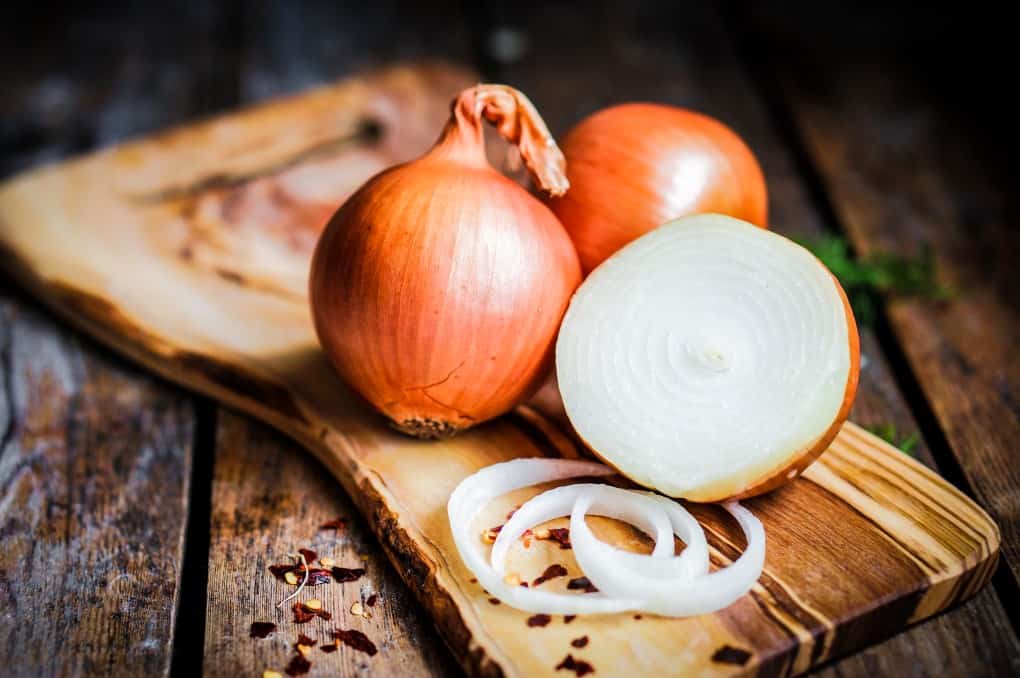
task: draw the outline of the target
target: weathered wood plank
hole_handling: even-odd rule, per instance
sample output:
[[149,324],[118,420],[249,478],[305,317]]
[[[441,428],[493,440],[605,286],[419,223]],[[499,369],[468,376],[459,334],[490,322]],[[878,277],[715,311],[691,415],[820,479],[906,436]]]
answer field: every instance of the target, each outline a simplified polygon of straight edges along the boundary
[[[380,653],[373,658],[345,647],[329,655],[316,647],[309,656],[315,675],[442,676],[456,672],[456,666],[430,622],[390,564],[342,488],[316,460],[281,435],[252,420],[223,410],[220,415],[214,481],[204,673],[210,676],[260,675],[265,668],[281,671],[295,654],[293,647],[299,631],[320,642],[331,642],[330,629],[359,629],[378,645]],[[334,618],[329,622],[319,619],[302,625],[294,624],[290,603],[278,608],[276,604],[296,589],[277,581],[266,568],[271,564],[293,562],[286,555],[303,547],[335,560],[337,566],[367,569],[365,576],[355,582],[330,584],[306,589],[296,600],[319,599]],[[268,639],[249,638],[250,625],[257,620],[276,623],[279,629]],[[319,530],[319,526],[340,516],[350,520],[345,530]],[[368,619],[350,613],[356,601],[372,616]],[[369,607],[365,601],[377,595],[375,606]]]
[[[717,116],[745,137],[762,162],[770,189],[770,226],[783,234],[810,239],[826,232],[825,217],[812,201],[791,154],[739,64],[731,38],[717,15],[697,3],[668,6],[664,3],[629,2],[598,10],[556,5],[537,11],[506,7],[492,11],[505,38],[508,30],[527,51],[500,62],[499,53],[492,55],[498,65],[496,76],[520,87],[530,95],[555,133],[561,134],[584,115],[612,103],[631,100],[655,100],[692,108]],[[987,591],[958,610],[939,617],[818,673],[859,675],[880,666],[883,675],[996,674],[1015,665],[1020,647],[996,593]],[[905,434],[919,429],[895,381],[872,328],[861,328],[862,354],[867,356],[852,419],[868,427],[890,423]],[[935,463],[923,439],[914,453],[931,467]],[[997,658],[986,664],[986,656]]]
[[168,672],[191,459],[192,408],[180,391],[124,365],[105,351],[56,326],[51,319],[26,305],[25,300],[4,289],[0,294],[0,518],[0,661],[9,675],[159,675]]
[[[0,528],[4,545],[0,553],[3,600],[0,616],[0,661],[11,675],[163,675],[169,672],[183,557],[195,417],[190,396],[123,363],[98,346],[57,325],[0,278],[1,333],[5,347],[0,371],[4,379],[0,450]],[[7,25],[19,34],[0,43],[0,175],[153,130],[229,103],[214,85],[224,68],[213,39],[223,27],[221,10],[202,2],[175,3],[174,7],[138,2],[105,7],[17,5]],[[181,35],[195,42],[181,50]]]
[[[218,426],[206,621],[204,671],[212,676],[257,675],[267,667],[282,670],[294,653],[292,647],[299,632],[328,643],[328,628],[362,629],[380,648],[373,658],[345,649],[329,655],[315,648],[310,657],[319,672],[344,675],[441,676],[457,672],[456,665],[426,614],[399,577],[340,486],[298,446],[257,424],[221,410]],[[251,5],[244,14],[239,87],[241,101],[254,102],[336,80],[373,65],[399,59],[442,58],[466,61],[468,45],[466,30],[450,7],[434,6],[430,11],[384,1],[356,8],[333,2],[314,1],[297,4],[280,0]],[[286,560],[285,553],[301,546],[335,558],[339,566],[367,568],[369,574],[359,582],[312,589],[300,599],[319,598],[333,615],[331,624],[318,620],[305,625],[294,625],[289,604],[280,611],[274,606],[287,588],[276,583],[265,567]],[[257,640],[247,637],[251,621],[274,621],[281,629],[269,640]],[[318,524],[340,515],[352,518],[348,533],[317,532]],[[363,602],[374,592],[379,598],[370,620],[350,614],[354,600]],[[427,131],[423,140],[430,140],[436,130]]]
[[[1020,469],[1015,460],[1020,433],[1020,302],[1015,281],[1015,254],[1019,249],[1013,158],[1006,154],[1002,134],[1012,135],[1015,129],[986,100],[984,86],[997,87],[996,70],[1006,54],[1005,42],[984,34],[998,29],[995,18],[981,13],[962,23],[932,9],[920,13],[874,8],[865,21],[850,12],[831,17],[809,12],[772,15],[763,11],[756,18],[778,38],[768,43],[769,53],[778,65],[781,85],[848,236],[861,255],[883,250],[915,255],[925,243],[933,248],[940,277],[958,293],[942,303],[896,298],[887,304],[888,319],[960,468],[980,501],[997,519],[1003,531],[1005,558],[1016,582],[1020,580]],[[947,40],[956,41],[970,28],[984,36],[976,45],[951,56],[944,49]],[[804,51],[814,54],[809,61],[797,57]],[[916,30],[917,21],[924,21],[926,30]]]

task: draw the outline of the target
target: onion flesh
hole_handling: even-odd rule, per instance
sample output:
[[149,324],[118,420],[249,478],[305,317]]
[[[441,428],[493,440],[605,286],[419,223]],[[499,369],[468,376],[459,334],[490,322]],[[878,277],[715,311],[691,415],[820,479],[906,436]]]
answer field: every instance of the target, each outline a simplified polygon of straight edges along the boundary
[[566,412],[575,430],[598,456],[635,482],[668,495],[699,501],[720,501],[762,493],[797,475],[827,447],[846,418],[856,391],[860,349],[853,317],[839,283],[809,251],[779,235],[723,215],[697,215],[666,224],[626,246],[597,268],[575,293],[560,329],[556,358],[558,382]]
[[725,508],[736,518],[747,538],[748,547],[740,557],[726,568],[697,577],[650,577],[635,570],[624,570],[616,566],[612,558],[612,547],[598,540],[584,521],[584,517],[594,505],[591,497],[582,497],[574,505],[570,520],[571,539],[577,562],[591,582],[601,591],[615,597],[640,597],[644,602],[642,610],[666,616],[689,616],[713,612],[728,606],[744,595],[757,580],[763,569],[765,553],[765,538],[763,526],[750,512],[735,502],[724,504]]
[[[747,538],[747,550],[731,566],[709,574],[705,533],[685,508],[666,498],[648,493],[595,484],[568,485],[543,492],[524,503],[500,530],[487,563],[478,538],[473,536],[472,523],[479,513],[494,497],[530,485],[583,476],[605,476],[614,473],[608,466],[591,462],[544,459],[520,459],[484,468],[462,481],[450,496],[448,514],[455,544],[464,562],[485,589],[507,605],[526,611],[549,614],[596,614],[629,611],[644,611],[671,616],[687,616],[715,611],[735,601],[750,589],[763,569],[766,538],[761,523],[735,501],[725,507],[737,519]],[[562,594],[514,585],[503,578],[508,550],[524,531],[550,519],[569,514],[575,556],[584,573],[602,592],[591,594]],[[623,551],[598,540],[584,522],[588,512],[623,520],[634,525],[656,539],[656,547],[649,556]],[[680,556],[673,555],[673,533],[684,539],[688,545]]]

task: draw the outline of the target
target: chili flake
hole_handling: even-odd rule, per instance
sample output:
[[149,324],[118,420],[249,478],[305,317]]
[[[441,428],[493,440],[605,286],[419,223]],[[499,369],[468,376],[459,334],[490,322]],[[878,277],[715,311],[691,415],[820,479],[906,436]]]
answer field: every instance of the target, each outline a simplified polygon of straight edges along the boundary
[[362,568],[353,568],[332,567],[331,572],[333,577],[338,583],[343,583],[355,581],[364,575],[366,570]]
[[581,590],[585,593],[594,593],[599,591],[590,581],[586,576],[570,579],[567,585],[567,589],[574,590]]
[[338,648],[338,641],[334,641],[333,643],[320,646],[320,648],[323,652],[330,653],[335,652]]
[[378,599],[378,593],[373,593],[369,595],[365,602],[366,605],[370,607],[374,607]]
[[565,615],[564,618],[564,623],[567,624],[571,623],[574,619],[576,619],[577,615]]
[[331,613],[322,609],[310,607],[309,605],[300,602],[294,604],[292,608],[294,615],[294,623],[303,624],[311,621],[313,617],[317,616],[327,621],[331,620]]
[[571,645],[576,648],[583,648],[587,646],[589,642],[589,638],[586,635],[575,639],[571,641]]
[[711,661],[719,663],[732,664],[742,666],[750,659],[752,653],[746,650],[728,645],[721,646],[712,656]]
[[250,629],[250,637],[255,638],[266,638],[276,630],[277,626],[275,623],[269,622],[252,622]]
[[547,614],[535,614],[527,619],[527,625],[530,627],[544,627],[551,622],[551,616]]
[[308,673],[311,667],[311,663],[301,654],[296,654],[284,670],[290,676],[302,675]]
[[569,670],[574,671],[577,676],[583,676],[595,671],[594,667],[588,662],[581,660],[575,660],[569,653],[561,663],[556,666],[554,670]]
[[567,570],[562,564],[553,564],[546,568],[546,570],[537,578],[532,582],[532,586],[537,586],[551,579],[568,575],[567,574]]
[[333,631],[333,637],[354,649],[372,656],[376,654],[378,650],[374,643],[362,632],[354,629],[346,630],[338,629]]
[[331,529],[336,530],[342,530],[346,528],[349,522],[347,518],[339,517],[333,520],[328,521],[320,525],[319,530],[326,530]]

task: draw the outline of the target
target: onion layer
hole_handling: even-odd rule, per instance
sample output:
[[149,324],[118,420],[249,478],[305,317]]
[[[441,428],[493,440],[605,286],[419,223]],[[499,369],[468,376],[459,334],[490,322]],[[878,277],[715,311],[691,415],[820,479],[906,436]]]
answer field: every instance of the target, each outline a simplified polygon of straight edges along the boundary
[[762,493],[797,475],[829,445],[847,416],[857,388],[859,348],[855,322],[839,283],[813,255],[786,238],[724,215],[701,215],[682,218],[655,230],[622,249],[593,272],[575,294],[562,325],[557,346],[558,383],[568,418],[592,451],[633,481],[672,496],[699,501],[719,501]]
[[451,118],[435,147],[419,159],[377,174],[344,203],[321,236],[312,261],[310,287],[312,314],[319,339],[343,379],[402,431],[419,437],[442,438],[507,411],[534,391],[548,372],[555,336],[570,295],[581,279],[574,248],[558,220],[545,205],[487,163],[483,138],[483,120],[491,121],[505,138],[515,144],[540,188],[557,195],[568,186],[563,170],[563,158],[533,106],[520,92],[505,86],[481,85],[464,91],[454,103]]
[[659,104],[633,103],[609,107],[583,120],[567,134],[562,143],[571,189],[566,195],[550,200],[550,206],[565,226],[577,248],[583,269],[586,273],[629,242],[669,220],[695,213],[717,212],[740,218],[765,228],[767,220],[767,195],[763,173],[754,155],[738,135],[717,120],[695,112]]
[[[486,504],[500,494],[533,484],[581,476],[609,475],[613,471],[604,465],[587,462],[543,459],[522,459],[486,467],[461,482],[451,496],[447,509],[455,544],[464,562],[487,591],[509,605],[522,610],[550,614],[590,614],[639,610],[671,616],[690,616],[714,611],[731,603],[747,592],[760,575],[765,558],[764,531],[759,521],[735,502],[725,505],[743,529],[749,545],[744,553],[733,565],[708,575],[708,552],[703,530],[686,510],[674,501],[649,493],[625,490],[606,485],[582,484],[559,487],[537,495],[518,508],[499,532],[487,564],[477,538],[472,538],[472,522]],[[577,561],[585,574],[602,592],[595,594],[559,594],[509,584],[503,577],[508,550],[524,531],[550,519],[570,514],[572,542]],[[649,556],[619,550],[596,539],[583,519],[589,512],[629,522],[656,539],[655,548]],[[673,554],[673,533],[688,543],[680,557]]]

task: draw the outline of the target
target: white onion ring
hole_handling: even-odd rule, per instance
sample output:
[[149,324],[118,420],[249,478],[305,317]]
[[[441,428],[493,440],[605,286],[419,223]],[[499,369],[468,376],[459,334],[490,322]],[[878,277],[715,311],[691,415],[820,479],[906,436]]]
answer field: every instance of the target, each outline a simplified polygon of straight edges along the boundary
[[[659,495],[591,484],[559,487],[536,496],[520,507],[502,528],[487,563],[478,540],[472,538],[471,526],[479,511],[497,496],[530,485],[581,476],[606,476],[615,473],[611,468],[594,462],[542,458],[513,460],[483,468],[460,483],[452,494],[447,508],[455,544],[465,564],[489,593],[514,608],[537,613],[556,614],[598,614],[640,610],[667,616],[689,616],[716,611],[734,602],[750,589],[762,571],[765,553],[763,525],[736,501],[724,505],[742,527],[748,542],[747,549],[733,564],[709,575],[707,545],[698,522],[679,504]],[[503,564],[510,545],[528,528],[567,513],[570,507],[572,544],[578,564],[601,594],[560,594],[511,585],[502,580]],[[656,538],[656,548],[650,556],[623,551],[597,539],[583,520],[588,511],[629,522]],[[670,555],[674,532],[688,544],[681,556]]]
[[642,610],[666,616],[690,616],[713,612],[731,604],[745,594],[759,577],[763,568],[765,552],[763,526],[752,514],[735,501],[723,505],[739,523],[747,538],[748,546],[744,553],[729,566],[715,572],[694,577],[650,577],[634,570],[625,571],[615,567],[611,557],[612,548],[597,539],[585,522],[584,517],[594,503],[591,498],[583,496],[575,503],[571,516],[571,540],[577,562],[593,585],[611,596],[624,597],[640,597],[644,602]]
[[669,555],[672,550],[672,532],[670,523],[665,514],[646,497],[636,495],[629,491],[606,485],[584,483],[555,488],[533,497],[514,512],[513,516],[502,526],[493,546],[489,562],[498,573],[505,572],[504,563],[509,548],[526,530],[549,520],[570,514],[571,508],[581,496],[594,497],[590,512],[630,523],[655,540],[655,553],[660,557]]
[[622,612],[636,609],[641,601],[612,598],[600,595],[567,595],[508,585],[490,565],[482,553],[480,540],[471,534],[471,525],[478,513],[495,497],[520,488],[545,482],[584,476],[606,476],[616,473],[605,465],[593,462],[557,459],[535,458],[514,460],[485,467],[462,481],[453,492],[448,504],[448,515],[455,544],[465,564],[487,591],[507,605],[525,611],[550,614],[596,614]]
[[[655,547],[650,557],[622,550],[604,543],[603,555],[615,568],[638,571],[647,576],[688,577],[708,572],[708,553],[704,533],[694,517],[679,504],[654,494],[620,489],[612,486],[591,484],[577,484],[555,488],[534,497],[519,508],[501,529],[493,546],[490,560],[493,567],[501,575],[504,571],[504,563],[509,547],[528,529],[557,517],[570,515],[572,507],[582,495],[594,499],[588,512],[623,521],[633,525],[655,539]],[[674,556],[673,537],[674,533],[689,545],[680,556]]]

